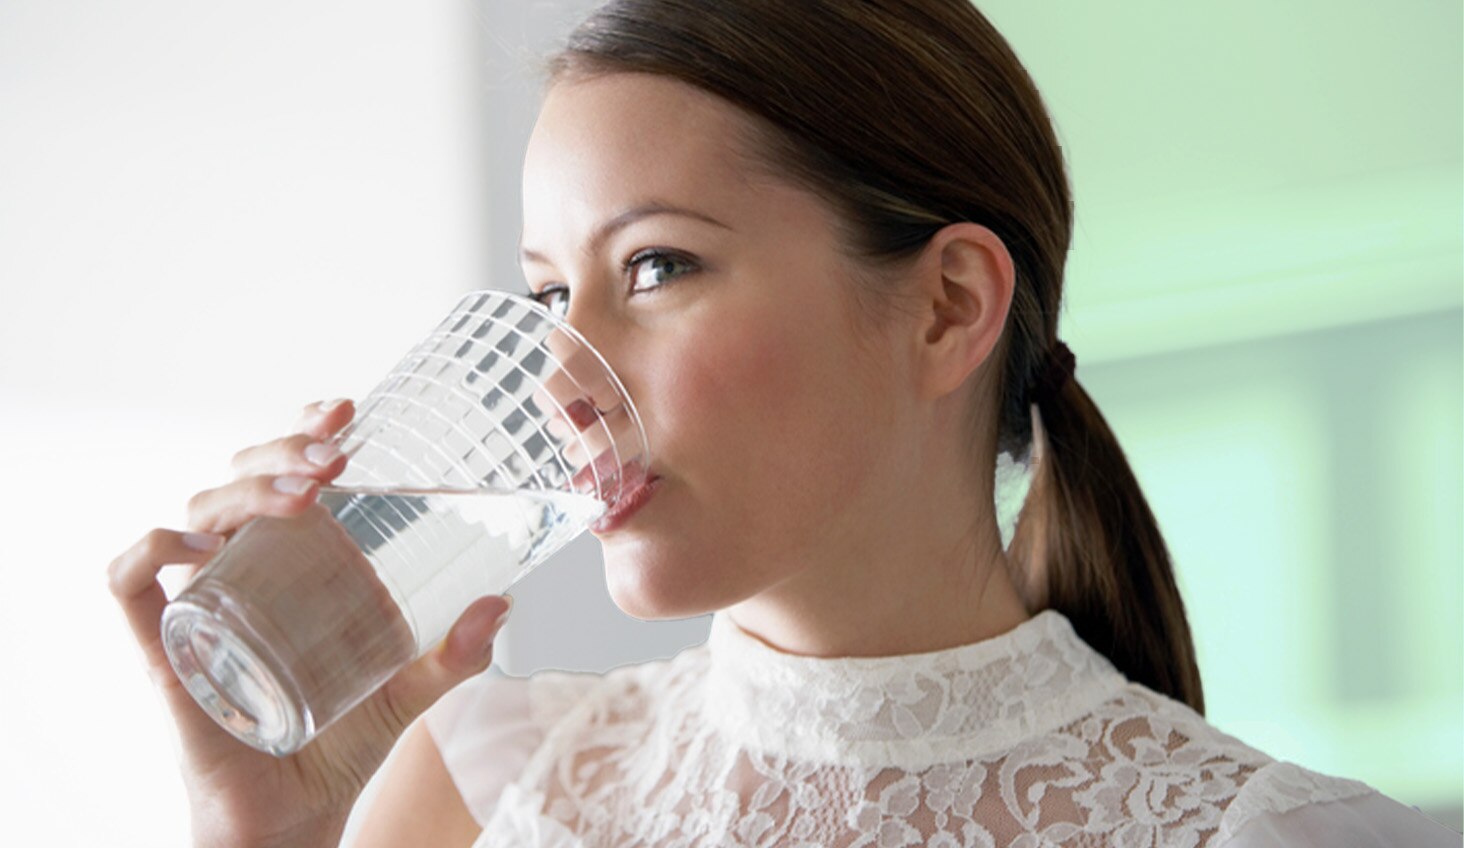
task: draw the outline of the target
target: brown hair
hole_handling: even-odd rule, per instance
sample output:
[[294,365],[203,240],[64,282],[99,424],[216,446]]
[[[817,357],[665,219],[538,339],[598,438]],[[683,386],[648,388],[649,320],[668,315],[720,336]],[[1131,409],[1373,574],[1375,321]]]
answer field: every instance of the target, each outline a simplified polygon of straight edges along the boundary
[[[1009,553],[1020,572],[1012,575],[1030,612],[1052,607],[1067,616],[1078,634],[1131,679],[1204,712],[1201,683],[1185,611],[1163,538],[1122,450],[1093,401],[1074,379],[1049,398],[1031,390],[1056,339],[1064,266],[1072,231],[1072,204],[1061,152],[1038,91],[1007,42],[968,0],[613,0],[591,13],[548,64],[548,83],[569,76],[640,72],[672,77],[723,98],[747,113],[761,130],[758,154],[779,173],[816,193],[841,214],[848,251],[872,268],[893,266],[915,255],[944,225],[967,220],[988,227],[1005,243],[1015,265],[1016,285],[1003,340],[992,356],[1000,365],[1000,421],[983,446],[994,457],[999,442],[1014,447],[1035,439],[1040,462]],[[879,290],[879,274],[859,280],[856,301],[898,300],[900,292]],[[1039,403],[1043,434],[1033,432],[1029,403]]]

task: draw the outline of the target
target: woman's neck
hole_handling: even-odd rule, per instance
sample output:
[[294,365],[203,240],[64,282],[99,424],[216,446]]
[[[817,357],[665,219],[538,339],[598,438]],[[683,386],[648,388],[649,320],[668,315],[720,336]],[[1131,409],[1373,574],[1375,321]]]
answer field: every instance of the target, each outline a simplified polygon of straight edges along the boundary
[[839,544],[772,587],[727,609],[734,623],[773,648],[791,654],[825,657],[886,656],[929,652],[977,642],[1006,632],[1031,617],[1011,580],[992,509],[977,510],[974,497],[932,490],[927,477],[927,488],[917,497],[906,497],[842,537]]

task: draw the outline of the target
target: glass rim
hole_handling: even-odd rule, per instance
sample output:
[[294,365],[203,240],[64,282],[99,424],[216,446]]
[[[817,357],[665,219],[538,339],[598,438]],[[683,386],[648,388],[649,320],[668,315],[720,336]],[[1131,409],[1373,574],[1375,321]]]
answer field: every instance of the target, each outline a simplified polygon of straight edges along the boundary
[[[650,445],[638,408],[618,375],[595,346],[590,343],[580,332],[565,320],[528,295],[514,291],[488,288],[469,291],[462,296],[458,303],[459,308],[470,299],[483,297],[503,299],[524,306],[546,319],[558,329],[570,336],[572,340],[590,352],[609,379],[612,387],[621,399],[627,410],[639,438],[642,469],[644,476],[649,480],[652,455]],[[604,414],[596,407],[597,417],[604,427]],[[628,493],[623,490],[623,480],[621,497]]]

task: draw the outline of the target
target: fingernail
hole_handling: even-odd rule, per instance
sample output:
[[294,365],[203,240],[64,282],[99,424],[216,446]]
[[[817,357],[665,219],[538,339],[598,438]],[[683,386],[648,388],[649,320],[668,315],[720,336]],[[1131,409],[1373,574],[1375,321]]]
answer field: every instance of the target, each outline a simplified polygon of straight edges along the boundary
[[501,596],[507,601],[507,607],[497,620],[491,635],[495,636],[502,628],[506,623],[513,609],[514,599],[510,594]]
[[487,658],[491,652],[498,635],[507,621],[512,608],[512,596],[503,596],[508,602],[508,607],[498,617],[480,648],[480,661]]
[[276,491],[286,494],[294,495],[303,494],[313,485],[314,481],[310,478],[288,475],[276,477],[273,482],[273,487]]
[[222,536],[215,534],[191,532],[186,532],[182,538],[183,544],[192,549],[200,551],[212,551],[218,549],[224,541]]
[[324,404],[320,408],[320,412],[322,415],[327,414],[346,402],[347,402],[348,398],[337,398]]
[[304,457],[313,464],[321,467],[328,466],[342,455],[341,451],[333,445],[321,443],[310,443],[304,450]]

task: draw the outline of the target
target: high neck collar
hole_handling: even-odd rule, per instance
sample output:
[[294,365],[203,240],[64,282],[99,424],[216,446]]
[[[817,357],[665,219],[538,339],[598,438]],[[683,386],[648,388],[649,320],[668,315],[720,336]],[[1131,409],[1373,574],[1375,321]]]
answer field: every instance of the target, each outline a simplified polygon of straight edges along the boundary
[[1047,609],[994,638],[932,652],[886,657],[817,658],[782,653],[739,628],[723,610],[714,615],[708,640],[707,713],[736,742],[762,752],[824,762],[915,768],[978,757],[1034,734],[1057,728],[1113,693],[1125,680],[1109,661],[1081,640],[1061,612]]

